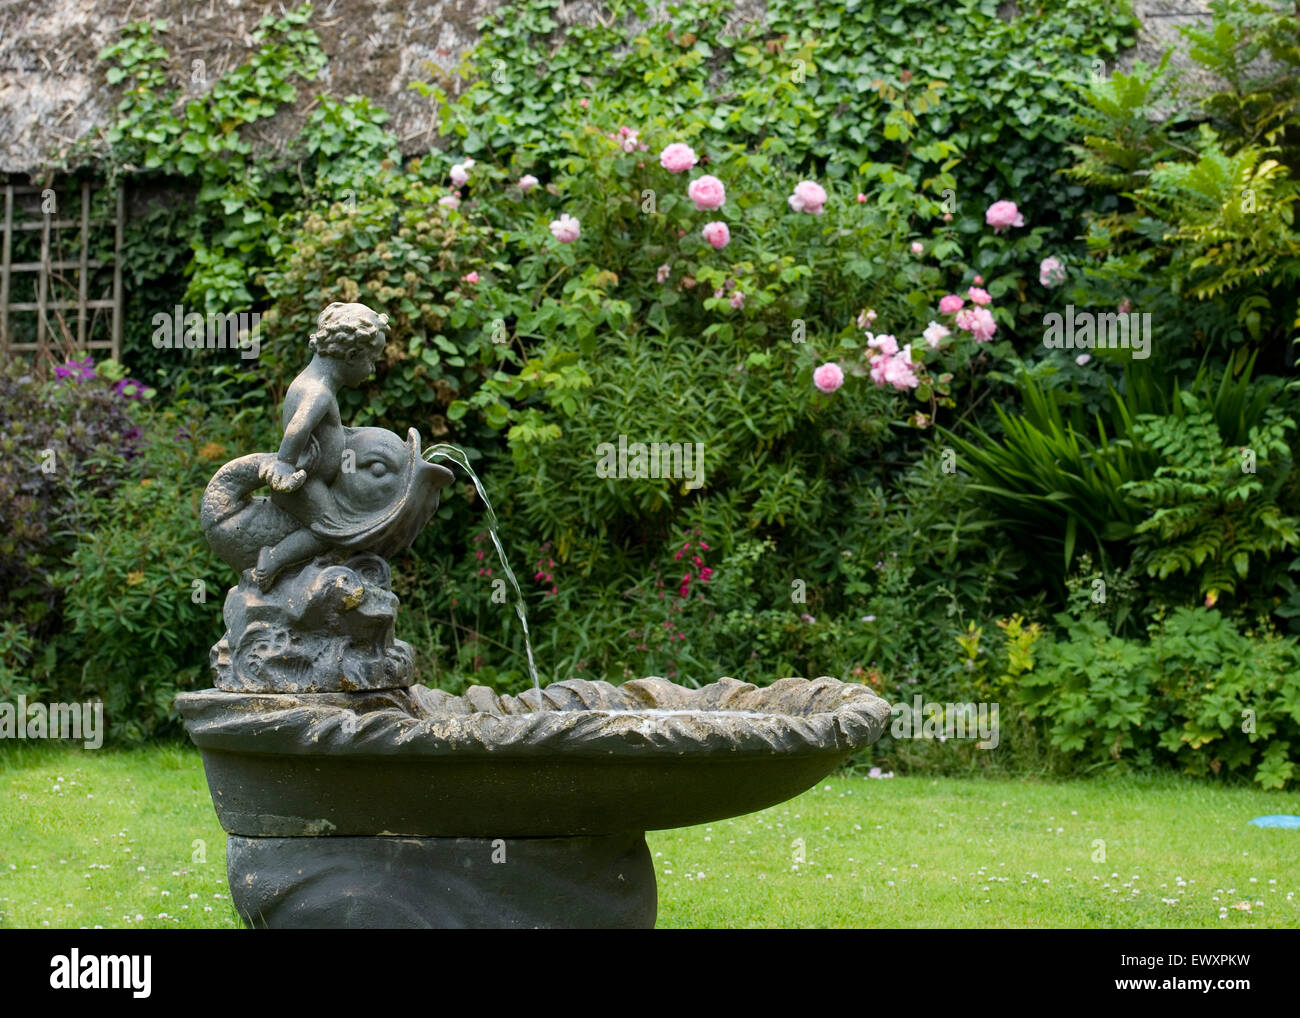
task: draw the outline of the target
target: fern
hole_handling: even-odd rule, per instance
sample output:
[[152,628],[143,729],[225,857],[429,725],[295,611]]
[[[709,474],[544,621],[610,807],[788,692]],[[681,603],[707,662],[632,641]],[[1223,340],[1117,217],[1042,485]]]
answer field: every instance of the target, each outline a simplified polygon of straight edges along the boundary
[[1135,534],[1147,574],[1164,580],[1175,573],[1197,576],[1202,594],[1234,593],[1256,563],[1300,543],[1296,518],[1284,514],[1276,499],[1292,467],[1287,434],[1296,423],[1275,406],[1266,408],[1259,423],[1250,427],[1245,445],[1235,445],[1226,440],[1209,402],[1188,391],[1180,392],[1178,412],[1169,416],[1141,414],[1135,424],[1135,437],[1163,461],[1150,479],[1126,483],[1123,491],[1152,514],[1137,527]]

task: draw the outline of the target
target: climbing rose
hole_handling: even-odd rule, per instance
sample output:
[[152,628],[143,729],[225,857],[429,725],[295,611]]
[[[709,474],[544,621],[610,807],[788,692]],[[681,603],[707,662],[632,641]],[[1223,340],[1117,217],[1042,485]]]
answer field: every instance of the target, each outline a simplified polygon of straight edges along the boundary
[[971,332],[974,339],[978,342],[985,342],[992,338],[996,330],[996,325],[991,312],[985,307],[976,307],[960,311],[956,317],[956,324],[959,329]]
[[867,309],[860,313],[856,320],[856,324],[861,330],[865,331],[873,324],[877,317],[877,312],[873,309]]
[[835,363],[831,362],[822,365],[814,371],[813,380],[816,388],[825,393],[831,393],[840,388],[843,383],[844,377],[842,369]]
[[1064,282],[1066,276],[1065,265],[1057,258],[1052,256],[1043,260],[1040,265],[1040,285],[1049,288]]
[[456,209],[461,205],[460,198],[454,195],[447,195],[438,200],[439,206],[452,209]]
[[670,274],[670,265],[664,264],[658,268],[656,278],[658,284],[663,284]]
[[580,106],[583,108],[587,108],[589,105],[589,100],[586,98],[582,98],[580,101]]
[[819,185],[811,181],[802,181],[794,187],[794,192],[787,199],[792,209],[797,212],[806,212],[819,215],[823,213],[823,207],[828,199],[827,192]]
[[720,250],[726,246],[730,240],[729,228],[725,222],[713,221],[706,224],[701,231],[704,239],[716,249]]
[[914,255],[923,255],[924,247],[922,243],[918,241],[914,241],[911,245],[911,250]]
[[979,287],[973,286],[968,289],[968,296],[972,303],[982,306],[989,305],[992,301],[992,297],[987,291]]
[[729,299],[730,306],[733,308],[739,309],[744,306],[745,295],[740,290],[736,290]]
[[569,243],[577,239],[580,233],[580,225],[578,220],[566,213],[561,215],[560,219],[550,222],[549,227],[557,240],[562,243]]
[[531,174],[526,174],[519,179],[518,185],[523,192],[527,193],[537,186],[539,182],[538,178]]
[[469,177],[467,167],[463,164],[456,164],[451,167],[450,176],[454,184],[459,187],[467,183]]
[[661,166],[670,172],[676,173],[688,170],[698,162],[698,158],[690,146],[683,143],[672,143],[665,147],[659,157]]
[[906,345],[897,355],[890,358],[885,367],[885,380],[899,390],[914,388],[918,387],[919,381],[913,369],[910,352],[910,345]]
[[719,179],[711,175],[704,175],[692,181],[688,187],[688,195],[700,211],[711,210],[721,207],[725,201],[725,188]]
[[945,314],[959,312],[966,302],[959,296],[951,294],[941,298],[939,305],[939,312]]
[[461,277],[462,281],[472,284],[477,284],[479,281],[479,274],[475,271],[471,271],[471,272]]
[[868,339],[867,344],[868,348],[877,350],[882,354],[888,357],[897,354],[899,349],[895,337],[890,334],[882,334]]
[[932,320],[922,334],[928,346],[932,349],[936,348],[942,340],[951,334],[949,329],[943,325]]
[[994,227],[996,234],[1006,227],[1024,227],[1023,217],[1014,202],[1006,201],[999,201],[992,204],[986,212],[986,223]]
[[863,193],[859,192],[856,196],[856,201],[859,203],[865,203],[867,200],[867,196]]

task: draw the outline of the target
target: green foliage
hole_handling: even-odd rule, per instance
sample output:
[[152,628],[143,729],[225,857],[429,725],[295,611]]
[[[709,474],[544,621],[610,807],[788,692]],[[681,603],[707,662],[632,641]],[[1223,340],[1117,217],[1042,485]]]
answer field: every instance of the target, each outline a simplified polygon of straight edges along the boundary
[[233,403],[218,384],[177,391],[168,407],[153,411],[144,423],[145,448],[132,477],[109,498],[85,503],[83,527],[64,579],[69,640],[63,645],[54,692],[68,700],[103,698],[110,739],[130,741],[177,730],[178,720],[171,703],[177,691],[208,686],[207,652],[220,636],[223,593],[230,581],[229,569],[214,557],[197,531],[198,502],[210,477],[223,462],[244,450],[266,448],[272,440],[260,408]]
[[40,689],[57,665],[58,639],[65,630],[63,564],[86,526],[86,512],[91,505],[111,497],[131,471],[130,461],[140,450],[132,400],[115,389],[102,364],[97,373],[89,357],[59,368],[63,376],[43,381],[21,361],[11,361],[0,367],[0,574],[6,579],[0,592],[0,699]]
[[[583,97],[620,102],[630,123],[657,114],[682,125],[708,111],[703,126],[715,134],[817,169],[832,179],[848,178],[865,162],[901,164],[919,183],[947,158],[938,143],[969,153],[969,166],[956,193],[963,232],[976,233],[988,201],[1014,196],[1025,206],[1066,223],[1082,192],[1052,172],[1065,164],[1065,131],[1053,116],[1071,87],[1106,65],[1134,36],[1137,25],[1128,3],[1056,0],[1003,19],[991,2],[963,0],[939,8],[896,0],[863,0],[829,9],[815,0],[776,0],[766,5],[764,22],[748,25],[729,19],[731,5],[721,0],[701,0],[671,5],[664,20],[651,21],[648,4],[618,0],[606,5],[606,17],[592,27],[569,25],[557,42],[559,0],[529,0],[500,9],[479,23],[482,40],[471,59],[479,78],[454,102],[446,80],[422,87],[438,101],[444,132],[457,135],[466,153],[503,162],[517,155],[520,166],[555,165],[552,123],[561,110]],[[592,62],[592,53],[617,53],[619,58]]]
[[1198,775],[1248,773],[1265,788],[1284,788],[1294,777],[1293,755],[1300,736],[1300,645],[1266,631],[1241,630],[1228,616],[1202,608],[1179,608],[1169,617],[1152,623],[1146,640],[1126,640],[1112,634],[1102,620],[1061,615],[1056,619],[1069,635],[1063,641],[1042,643],[1034,669],[1020,676],[1014,688],[1017,708],[1046,725],[1050,742],[1086,768],[1143,767],[1172,762],[1186,772]]
[[1296,518],[1285,514],[1277,499],[1293,468],[1286,432],[1294,430],[1294,421],[1276,406],[1268,406],[1250,430],[1245,444],[1228,444],[1210,409],[1190,391],[1180,392],[1179,412],[1170,416],[1140,415],[1134,433],[1162,462],[1151,479],[1127,483],[1125,491],[1152,512],[1137,528],[1138,543],[1148,574],[1163,579],[1176,572],[1198,574],[1201,593],[1233,593],[1250,572],[1252,564],[1300,543]]
[[[1300,149],[1294,141],[1300,117],[1300,23],[1282,5],[1252,0],[1213,0],[1211,25],[1184,27],[1190,58],[1227,85],[1189,102],[1182,93],[1182,76],[1170,68],[1168,54],[1155,70],[1139,65],[1132,74],[1095,81],[1080,95],[1072,125],[1079,136],[1071,176],[1109,194],[1091,217],[1088,245],[1098,258],[1077,296],[1107,304],[1126,296],[1160,323],[1162,343],[1178,348],[1229,347],[1247,342],[1263,347],[1270,367],[1282,362],[1300,316],[1300,235],[1295,228],[1294,203],[1300,190]],[[1184,130],[1191,120],[1201,121],[1195,133]]]
[[[293,186],[287,172],[258,159],[240,128],[271,116],[298,96],[293,80],[312,81],[326,59],[315,32],[307,26],[313,12],[309,3],[278,16],[267,14],[251,35],[258,47],[245,63],[231,69],[200,96],[182,104],[179,91],[166,88],[165,63],[170,54],[157,38],[170,30],[166,21],[132,22],[122,29],[123,38],[103,51],[109,83],[125,86],[116,121],[107,131],[112,172],[132,171],[191,178],[197,185],[196,199],[183,227],[193,255],[184,272],[191,278],[184,298],[209,310],[233,311],[251,306],[255,296],[247,287],[249,264],[263,264],[275,248],[275,220]],[[355,126],[339,114],[337,104],[328,104],[316,113],[314,126],[325,135]],[[369,153],[373,139],[359,131]]]

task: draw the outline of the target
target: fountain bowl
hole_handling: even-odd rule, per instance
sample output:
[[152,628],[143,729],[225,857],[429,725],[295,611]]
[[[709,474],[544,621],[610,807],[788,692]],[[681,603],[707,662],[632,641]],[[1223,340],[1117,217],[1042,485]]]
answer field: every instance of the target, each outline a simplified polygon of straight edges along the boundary
[[192,740],[200,747],[217,815],[227,833],[246,837],[379,836],[490,838],[606,835],[695,825],[763,809],[803,792],[881,734],[890,716],[890,706],[863,686],[828,679],[785,678],[761,688],[729,678],[692,690],[655,677],[614,684],[571,679],[514,697],[473,686],[461,697],[419,686],[398,690],[324,694],[236,693],[214,690],[183,694],[176,699]]

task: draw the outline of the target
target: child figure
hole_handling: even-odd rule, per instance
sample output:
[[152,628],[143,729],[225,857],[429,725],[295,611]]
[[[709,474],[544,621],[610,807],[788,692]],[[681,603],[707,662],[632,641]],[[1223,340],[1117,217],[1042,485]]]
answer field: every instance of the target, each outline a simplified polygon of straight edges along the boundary
[[341,470],[345,439],[336,394],[343,386],[356,386],[369,379],[387,338],[388,317],[358,303],[334,303],[323,310],[308,344],[314,358],[289,386],[282,406],[283,441],[275,458],[267,460],[259,470],[260,479],[281,497],[271,496],[274,501],[305,525],[273,545],[262,548],[251,577],[263,591],[269,590],[277,575],[287,566],[312,559],[328,548],[309,528],[314,520],[329,516],[335,504],[330,488]]

